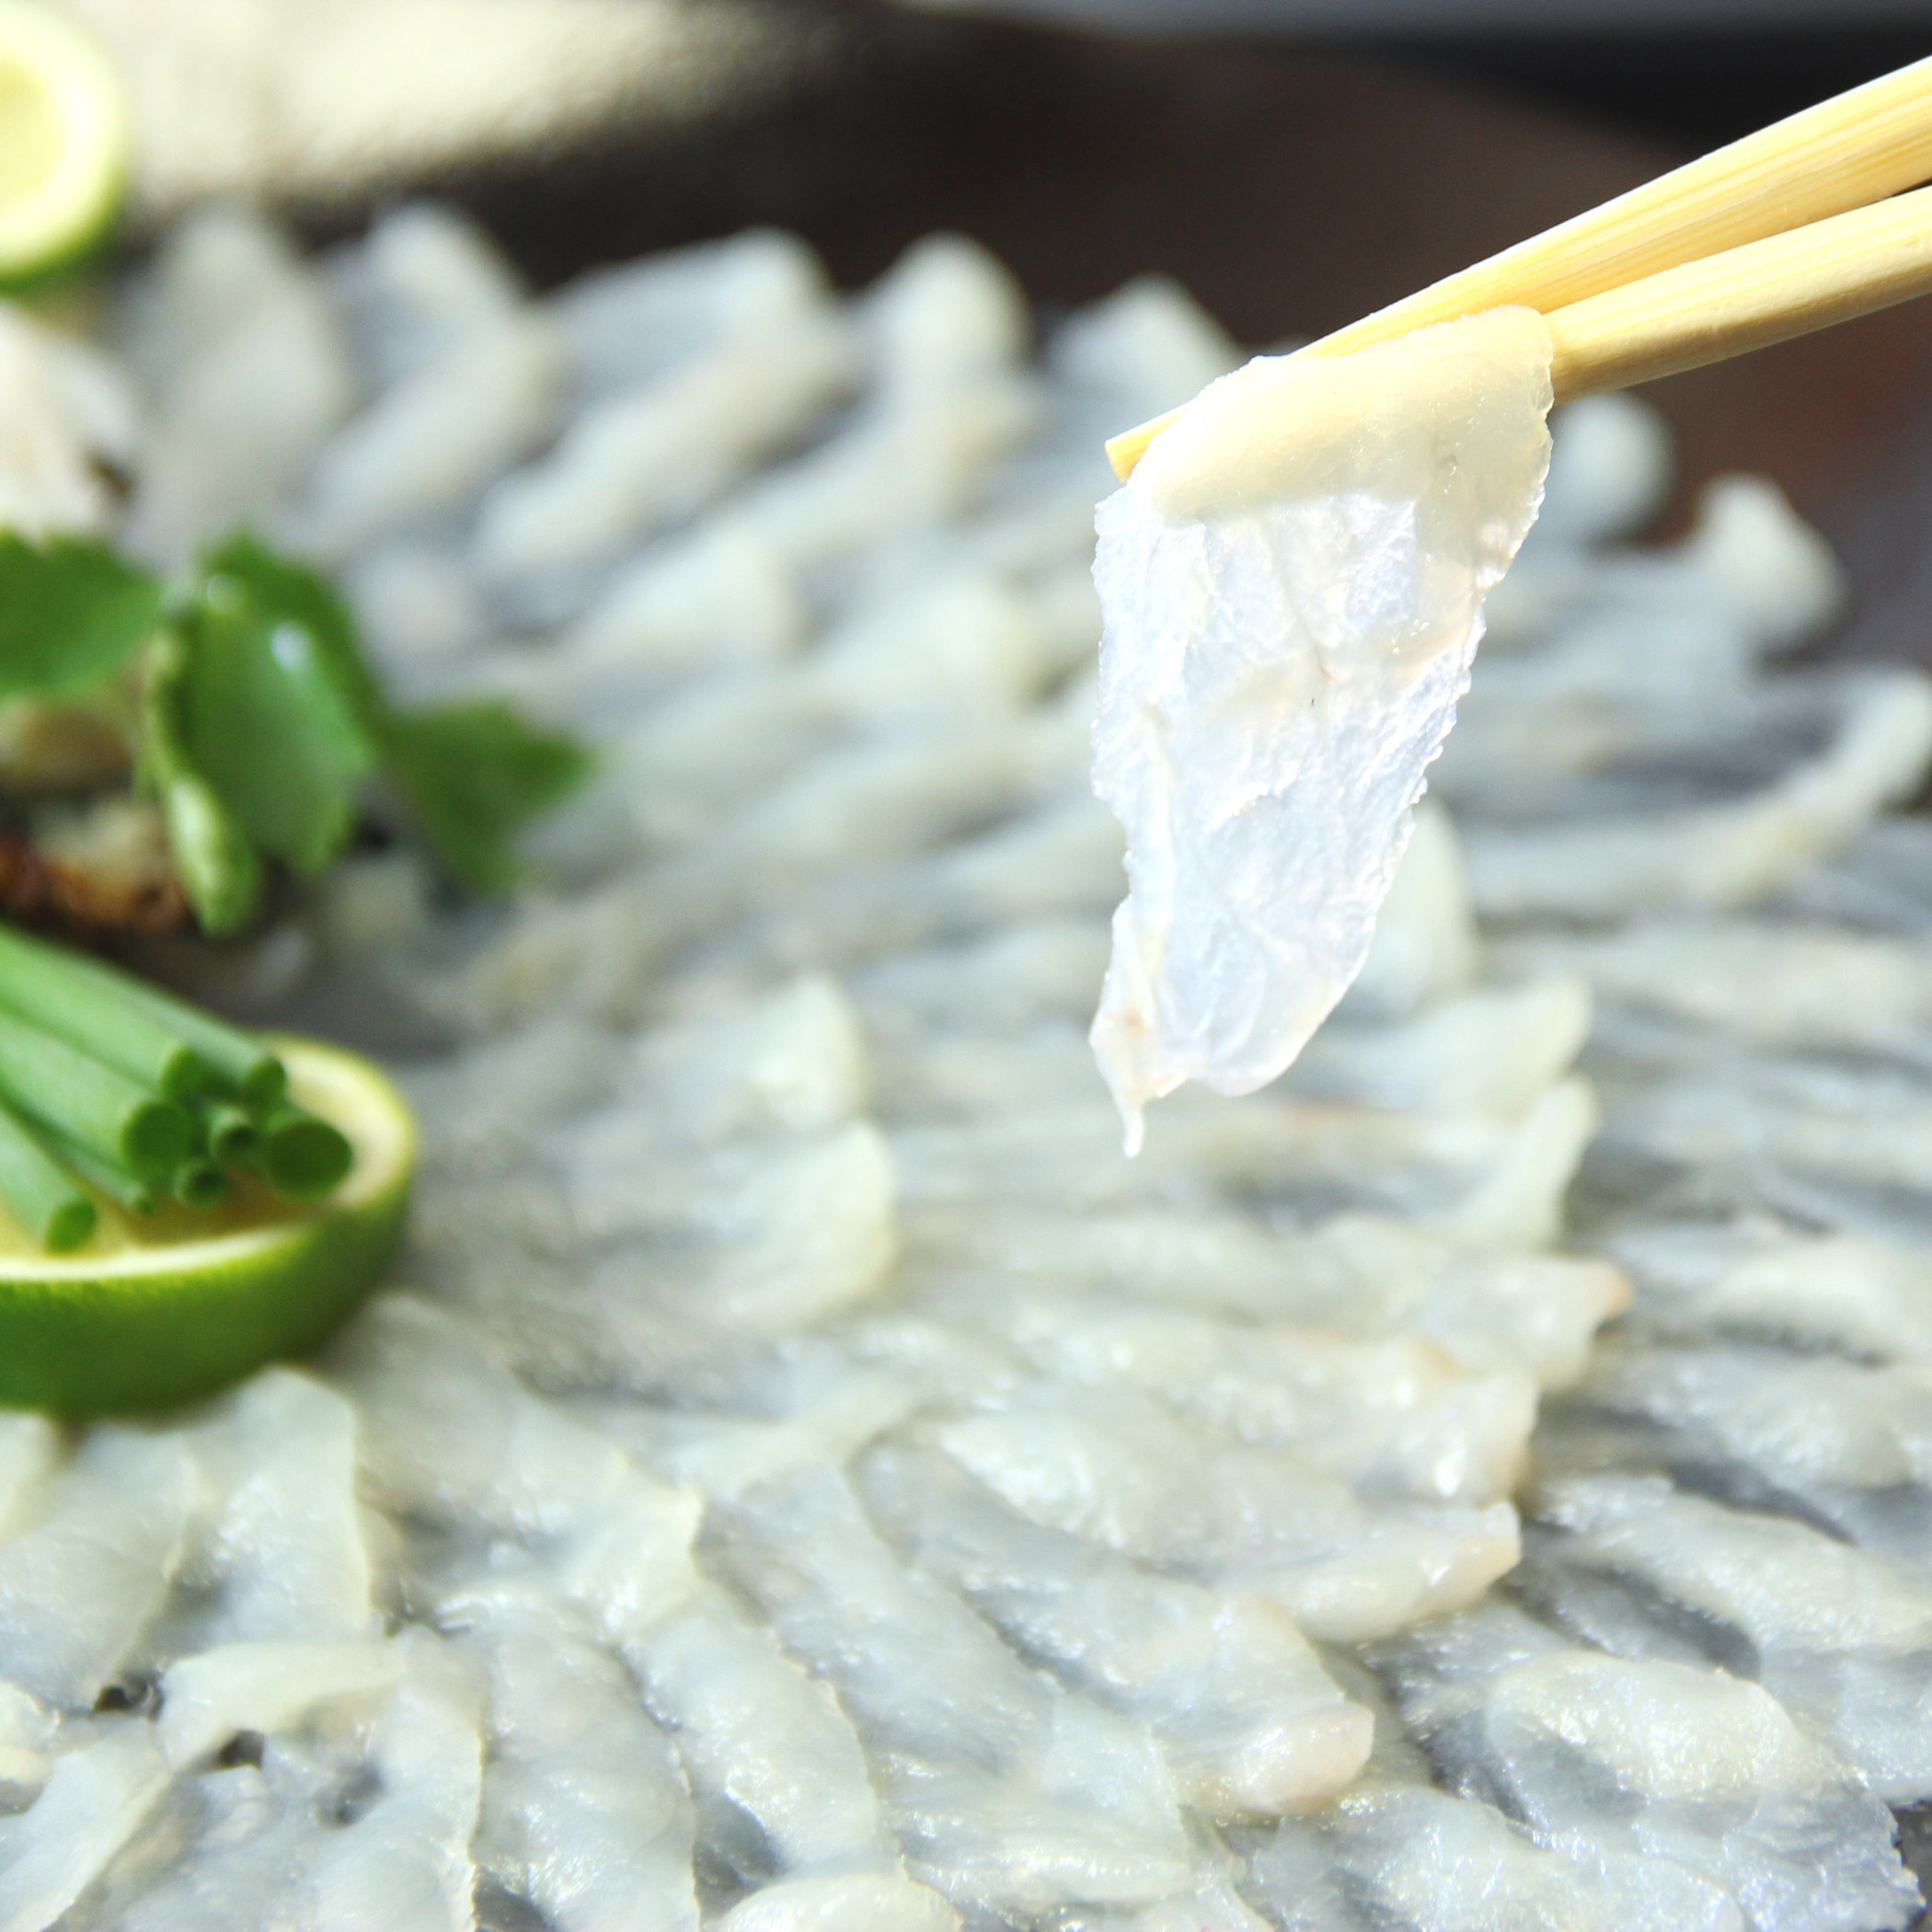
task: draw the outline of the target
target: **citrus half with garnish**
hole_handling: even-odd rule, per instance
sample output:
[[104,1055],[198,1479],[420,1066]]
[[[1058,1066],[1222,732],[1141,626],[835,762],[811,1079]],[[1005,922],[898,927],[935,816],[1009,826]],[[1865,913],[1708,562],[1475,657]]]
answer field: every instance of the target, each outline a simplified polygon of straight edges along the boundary
[[127,177],[131,122],[126,93],[113,59],[90,30],[62,9],[37,0],[0,0],[0,292],[33,286],[85,259],[112,230]]
[[270,1042],[287,1068],[290,1097],[347,1135],[354,1156],[347,1177],[322,1201],[297,1205],[247,1184],[216,1214],[165,1208],[149,1216],[132,1216],[100,1197],[100,1226],[84,1247],[51,1255],[0,1212],[0,1403],[78,1417],[161,1409],[213,1393],[267,1361],[305,1354],[319,1345],[374,1284],[401,1236],[416,1156],[415,1124],[400,1094],[381,1069],[358,1055],[317,1042],[281,1037]]

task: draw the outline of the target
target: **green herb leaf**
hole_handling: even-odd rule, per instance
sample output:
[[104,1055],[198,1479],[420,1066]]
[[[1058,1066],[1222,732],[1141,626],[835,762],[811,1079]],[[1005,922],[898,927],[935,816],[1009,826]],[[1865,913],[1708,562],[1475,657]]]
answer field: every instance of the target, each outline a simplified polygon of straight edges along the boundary
[[161,801],[172,864],[202,928],[213,937],[226,937],[245,929],[259,909],[263,884],[260,857],[243,828],[196,765],[184,742],[180,721],[182,690],[188,671],[189,650],[180,634],[170,626],[159,632],[150,648],[142,696],[139,769],[143,782]]
[[355,652],[349,615],[328,585],[314,573],[279,558],[249,536],[232,538],[204,559],[204,574],[182,622],[189,647],[180,692],[182,741],[189,757],[259,848],[306,877],[320,871],[340,851],[351,830],[356,783],[374,761],[375,748],[364,718],[381,703]]
[[479,893],[505,891],[517,878],[512,838],[525,822],[577,788],[591,769],[590,754],[573,738],[532,725],[506,703],[477,700],[390,715],[382,733],[385,760],[428,840],[459,881]]
[[0,535],[0,698],[27,694],[53,698],[72,697],[94,688],[124,665],[158,620],[164,594],[160,582],[92,539],[56,537],[40,546],[7,532]]

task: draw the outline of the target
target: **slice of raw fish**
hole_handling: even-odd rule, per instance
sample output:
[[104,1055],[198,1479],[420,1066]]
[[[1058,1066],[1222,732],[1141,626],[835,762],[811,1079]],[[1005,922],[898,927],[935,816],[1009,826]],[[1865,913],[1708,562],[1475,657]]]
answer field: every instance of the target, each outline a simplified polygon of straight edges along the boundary
[[1374,1662],[1395,1690],[1406,1721],[1457,1790],[1495,1802],[1543,1843],[1583,1853],[1668,1861],[1733,1896],[1753,1926],[1777,1926],[1791,1932],[1852,1932],[1906,1924],[1920,1907],[1916,1884],[1899,1859],[1892,1814],[1840,1758],[1801,1730],[1765,1689],[1724,1672],[1665,1661],[1633,1661],[1580,1649],[1506,1604],[1495,1602],[1377,1646]]
[[1469,873],[1477,907],[1489,917],[1604,921],[1622,915],[1742,905],[1773,892],[1840,848],[1880,811],[1913,795],[1932,758],[1932,685],[1915,671],[1870,673],[1846,699],[1836,735],[1819,755],[1739,801],[1618,816],[1604,814],[1547,826],[1487,826],[1467,837]]
[[377,1619],[372,1598],[372,1570],[356,1490],[356,1420],[352,1405],[340,1394],[295,1371],[273,1367],[255,1376],[188,1436],[207,1488],[186,1578],[195,1587],[218,1592],[219,1604],[204,1628],[208,1642],[327,1641],[373,1635]]
[[965,1326],[977,1318],[993,1326],[1043,1373],[1094,1386],[1125,1386],[1157,1397],[1197,1425],[1259,1446],[1282,1449],[1375,1493],[1479,1505],[1508,1497],[1525,1471],[1538,1392],[1524,1376],[1469,1375],[1430,1342],[1408,1336],[1366,1343],[1313,1327],[1235,1323],[1177,1310],[1109,1308],[1086,1297],[1000,1295],[995,1290],[939,1305]]
[[1503,963],[1582,972],[1604,998],[1663,1012],[1765,1046],[1856,1046],[1878,1048],[1903,1043],[1932,1019],[1932,960],[1923,949],[1893,936],[1763,918],[1686,915],[1642,922],[1606,935],[1535,934],[1503,946]]
[[615,1659],[573,1634],[539,1603],[533,1614],[486,1620],[477,1635],[489,1664],[488,1759],[483,1777],[480,1818],[472,1850],[478,1866],[509,1892],[528,1902],[557,1932],[694,1932],[699,1919],[693,1869],[696,1823],[691,1800],[669,1742],[642,1707],[632,1681]]
[[[753,1876],[770,1863],[782,1877],[840,1873],[898,1874],[902,1864],[851,1721],[830,1690],[781,1653],[773,1636],[717,1591],[707,1590],[627,1646],[626,1656],[643,1684],[650,1707],[673,1737],[697,1800],[707,1843],[720,1858],[743,1850]],[[755,1845],[742,1846],[747,1817],[755,1828]]]
[[1377,911],[1409,834],[1411,811],[1467,684],[1486,593],[1502,576],[1535,514],[1548,462],[1548,337],[1534,312],[1505,308],[1341,358],[1261,358],[1212,385],[1156,440],[1126,486],[1101,506],[1096,574],[1107,616],[1094,783],[1128,828],[1130,895],[1115,920],[1115,952],[1095,1027],[1095,1047],[1137,1148],[1144,1104],[1192,1077],[1227,1094],[1252,1092],[1288,1065],[1363,964]]
[[577,389],[590,399],[657,375],[734,333],[794,313],[818,297],[825,283],[825,271],[807,244],[782,231],[754,227],[736,235],[589,270],[544,299],[564,340]]
[[0,1818],[0,1932],[47,1932],[104,1869],[163,1796],[170,1775],[148,1724],[139,1719],[117,1723],[98,1740],[59,1756],[39,1797],[26,1811]]
[[1023,1282],[1035,1294],[1092,1293],[1106,1305],[1121,1297],[1257,1319],[1315,1323],[1366,1339],[1399,1329],[1427,1337],[1475,1374],[1524,1374],[1544,1386],[1562,1386],[1581,1374],[1596,1327],[1626,1305],[1629,1287],[1615,1266],[1595,1259],[1525,1252],[1468,1252],[1442,1234],[1386,1216],[1340,1215],[1306,1231],[1284,1232],[1252,1215],[1208,1210],[1183,1213],[1157,1205],[1065,1218],[1041,1208],[982,1204],[967,1209],[926,1208],[907,1216],[908,1275],[944,1292],[946,1270]]
[[1519,985],[1482,989],[1439,1002],[1416,1018],[1384,1027],[1348,1023],[1341,1016],[1312,1038],[1295,1064],[1286,1084],[1296,1091],[1380,1106],[1432,1112],[1488,1111],[1514,1117],[1568,1072],[1590,1030],[1591,1001],[1588,983],[1579,975],[1547,975]]
[[823,1380],[774,1414],[680,1410],[636,1401],[577,1404],[578,1410],[664,1478],[710,1498],[728,1498],[792,1468],[818,1462],[843,1463],[912,1415],[930,1394],[914,1375],[886,1374],[842,1361],[827,1368]]
[[58,1431],[48,1418],[32,1412],[15,1412],[0,1416],[0,1539],[27,1525],[44,1505],[48,1489],[61,1461],[62,1445]]
[[196,1471],[180,1434],[152,1434],[109,1424],[94,1429],[49,1487],[37,1519],[0,1543],[0,1651],[7,1677],[48,1701],[72,1710],[89,1710],[104,1688],[136,1653],[145,1630],[162,1609],[187,1549],[191,1513],[198,1500]]
[[469,1848],[477,1825],[483,1766],[482,1687],[450,1645],[418,1627],[396,1640],[401,1653],[398,1684],[369,1731],[367,1747],[372,1786],[364,1805],[340,1830],[323,1834],[308,1846],[293,1895],[282,1908],[292,1932],[338,1932],[346,1926],[380,1926],[387,1932],[466,1932],[474,1924],[475,1869]]
[[934,1424],[933,1439],[1008,1503],[1039,1523],[1095,1541],[1134,1559],[1218,1587],[1271,1596],[1312,1636],[1346,1643],[1385,1635],[1426,1616],[1465,1606],[1513,1565],[1518,1554],[1517,1518],[1507,1502],[1478,1508],[1366,1501],[1332,1477],[1283,1454],[1203,1436],[1143,1398],[1045,1384],[1015,1391],[988,1411]]
[[849,329],[835,306],[822,296],[786,315],[771,314],[757,327],[737,330],[661,375],[601,398],[574,418],[555,448],[537,462],[500,480],[483,500],[475,539],[477,564],[500,581],[606,563],[659,525],[690,514],[723,492],[765,456],[799,438],[853,384],[857,358]]
[[1285,1932],[1514,1932],[1559,1925],[1572,1932],[1746,1932],[1746,1919],[1726,1893],[1659,1859],[1627,1858],[1608,1861],[1542,1846],[1489,1806],[1426,1788],[1373,1783],[1341,1800],[1321,1823],[1291,1820],[1252,1852],[1248,1885]]
[[162,1673],[157,1738],[170,1766],[178,1770],[196,1765],[245,1731],[269,1736],[299,1725],[322,1707],[374,1697],[393,1688],[402,1666],[403,1655],[393,1644],[371,1639],[317,1643],[261,1641],[224,1644],[176,1660]]
[[[963,1908],[1039,1916],[1067,1905],[1153,1901],[1187,1890],[1193,1857],[1168,1772],[1145,1731],[1029,1671],[957,1597],[898,1560],[873,1532],[842,1475],[822,1467],[762,1487],[724,1509],[715,1553],[735,1583],[760,1604],[788,1648],[835,1686],[857,1725],[912,1869]],[[855,1618],[864,1621],[866,1643],[850,1642]]]
[[166,242],[150,287],[159,311],[150,319],[167,345],[151,373],[146,422],[124,540],[138,557],[168,569],[182,566],[200,545],[221,539],[244,523],[259,526],[274,519],[301,483],[320,449],[354,407],[360,385],[349,347],[318,278],[262,217],[233,207],[209,207],[178,226]]
[[1535,1514],[1562,1534],[1536,1547],[1526,1586],[1580,1633],[1609,1649],[1636,1656],[1701,1655],[1759,1681],[1804,1724],[1813,1728],[1887,1801],[1907,1804],[1932,1793],[1932,1585],[1891,1558],[1856,1547],[1797,1521],[1740,1510],[1677,1490],[1659,1477],[1609,1475],[1558,1478],[1541,1488]]
[[1080,1019],[1105,960],[1105,940],[1087,921],[1043,917],[980,938],[900,952],[856,973],[849,985],[869,1034],[883,1041],[915,1040],[930,1028],[970,1026],[996,1030],[1022,1027],[1044,1018]]
[[617,1446],[524,1388],[472,1329],[447,1313],[413,1298],[391,1295],[367,1309],[338,1350],[334,1365],[362,1405],[362,1466],[377,1500],[393,1512],[480,1538],[523,1535],[539,1541],[546,1576],[558,1593],[587,1607],[611,1642],[620,1643],[686,1599],[698,1582],[689,1550],[701,1507],[696,1496],[650,1478]]
[[956,1932],[960,1916],[939,1894],[903,1877],[861,1874],[781,1881],[761,1888],[741,1902],[717,1922],[719,1932]]
[[315,1852],[351,1794],[363,1790],[367,1776],[332,1753],[317,1757],[270,1744],[265,1745],[260,1767],[243,1761],[180,1778],[88,1895],[70,1915],[77,1932],[204,1932],[212,1926],[289,1926],[305,1861]]
[[45,1783],[52,1765],[52,1753],[61,1731],[61,1719],[40,1700],[16,1685],[0,1680],[0,1801],[16,1810],[23,1810]]
[[1616,1237],[1616,1250],[1630,1268],[1637,1290],[1636,1317],[1650,1332],[1684,1339],[1720,1337],[1776,1340],[1878,1362],[1932,1360],[1932,1264],[1907,1249],[1855,1235],[1800,1236],[1774,1229],[1757,1236],[1718,1224],[1638,1225]]
[[1022,1655],[1045,1664],[1068,1686],[1148,1725],[1163,1746],[1184,1798],[1217,1818],[1313,1809],[1348,1785],[1366,1760],[1373,1729],[1370,1714],[1343,1697],[1286,1615],[1273,1603],[1156,1575],[1018,1515],[942,1454],[912,1446],[884,1446],[865,1457],[857,1477],[867,1503],[913,1561],[959,1589]]
[[305,499],[291,515],[290,527],[305,546],[336,560],[378,538],[463,508],[507,463],[535,448],[551,430],[558,407],[562,356],[554,332],[543,316],[525,308],[477,325],[383,392],[328,439],[310,473]]

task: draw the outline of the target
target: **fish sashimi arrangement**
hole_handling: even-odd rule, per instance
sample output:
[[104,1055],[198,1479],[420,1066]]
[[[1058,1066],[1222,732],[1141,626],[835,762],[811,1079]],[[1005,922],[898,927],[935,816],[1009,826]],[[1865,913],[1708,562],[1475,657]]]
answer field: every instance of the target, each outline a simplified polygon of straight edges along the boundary
[[[414,1230],[387,1282],[328,1355],[169,1419],[65,1432],[29,1413],[0,1419],[0,1932],[195,1932],[211,1926],[492,1932],[1882,1932],[1921,1910],[1897,1824],[1932,1788],[1932,824],[1901,813],[1932,767],[1932,683],[1904,667],[1782,665],[1837,609],[1833,558],[1767,484],[1721,479],[1680,543],[1633,546],[1669,486],[1667,438],[1643,405],[1608,397],[1558,411],[1542,515],[1469,560],[1428,702],[1441,723],[1488,583],[1487,638],[1358,974],[1283,1078],[1243,1098],[1175,1092],[1131,1159],[1087,1043],[1123,881],[1121,828],[1089,788],[1101,615],[1090,576],[1105,433],[1183,401],[1240,358],[1176,287],[1142,281],[1045,332],[983,251],[936,236],[857,296],[836,294],[800,243],[766,232],[639,261],[535,298],[460,216],[412,206],[317,259],[249,213],[213,210],[178,226],[110,314],[127,501],[89,507],[149,566],[172,568],[240,523],[338,575],[386,685],[413,704],[502,696],[595,747],[596,775],[525,841],[537,878],[504,910],[445,902],[415,847],[355,848],[301,908],[207,965],[198,992],[247,1021],[313,1027],[383,1054],[423,1128]],[[1130,1107],[1176,1071],[1115,1063]],[[1504,454],[1531,495],[1546,452],[1533,436]]]

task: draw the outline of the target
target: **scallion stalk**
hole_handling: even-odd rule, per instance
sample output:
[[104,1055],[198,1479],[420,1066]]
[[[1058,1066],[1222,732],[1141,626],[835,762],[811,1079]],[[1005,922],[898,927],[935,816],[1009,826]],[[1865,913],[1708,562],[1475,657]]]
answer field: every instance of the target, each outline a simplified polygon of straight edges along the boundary
[[211,1160],[194,1156],[178,1166],[171,1178],[169,1190],[178,1202],[191,1209],[207,1210],[218,1206],[227,1198],[229,1188],[228,1177]]
[[62,1167],[68,1167],[95,1190],[130,1213],[149,1216],[161,1203],[153,1183],[130,1174],[125,1167],[119,1167],[56,1134],[48,1134],[49,1145]]
[[351,1144],[337,1127],[302,1109],[290,1105],[272,1110],[263,1121],[261,1140],[252,1160],[272,1190],[294,1200],[316,1200],[332,1190],[349,1173],[353,1158]]
[[[232,1087],[257,1108],[274,1104],[285,1092],[286,1075],[279,1058],[260,1040],[98,960],[31,939],[9,926],[0,929],[0,1003],[23,1010],[8,992],[11,960],[25,957],[29,949],[46,957],[51,971],[75,989],[66,998],[104,1027],[144,1022],[190,1052],[201,1067],[204,1085]],[[93,1033],[76,1036],[50,1021],[41,1023],[92,1052]],[[179,1098],[157,1077],[151,1082],[174,1098]]]
[[138,1083],[176,1100],[186,1099],[216,1081],[216,1071],[182,1032],[127,996],[130,982],[111,969],[66,949],[40,941],[13,927],[0,925],[0,1005]]
[[65,1252],[80,1246],[94,1233],[98,1213],[93,1201],[51,1155],[29,1126],[9,1108],[0,1104],[0,1198],[22,1231],[47,1251]]
[[91,1151],[52,1133],[48,1138],[58,1159],[91,1188],[132,1215],[146,1216],[155,1213],[159,1198],[154,1185],[117,1165],[104,1160]]
[[0,1097],[35,1121],[142,1178],[168,1174],[188,1151],[191,1132],[187,1110],[140,1086],[56,1036],[39,1029],[11,1013],[0,1012]]
[[217,1164],[224,1167],[240,1164],[251,1158],[260,1144],[261,1128],[256,1117],[245,1109],[227,1103],[219,1103],[207,1110],[201,1123],[206,1152]]

